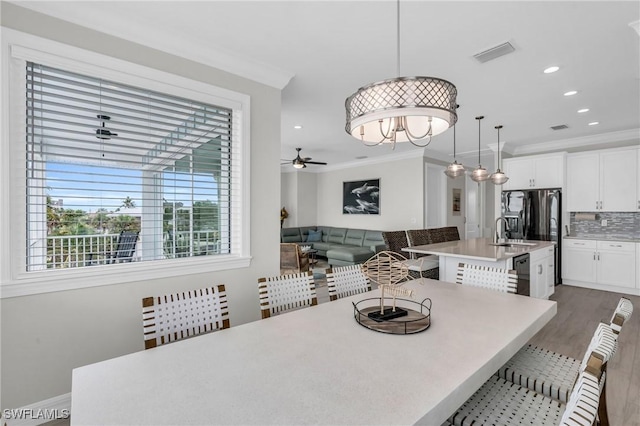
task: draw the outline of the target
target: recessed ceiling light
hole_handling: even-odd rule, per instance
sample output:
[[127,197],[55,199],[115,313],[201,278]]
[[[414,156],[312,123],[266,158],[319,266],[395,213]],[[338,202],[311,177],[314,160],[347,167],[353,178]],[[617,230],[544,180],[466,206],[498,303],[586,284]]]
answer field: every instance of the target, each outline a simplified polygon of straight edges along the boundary
[[301,125],[294,125],[294,129],[301,129],[304,127]]
[[600,123],[596,121],[588,123],[589,126],[597,125]]
[[559,70],[559,67],[557,66],[552,66],[547,68],[542,71],[546,74],[554,73],[555,72]]
[[579,113],[585,113],[589,111],[589,109],[588,108],[584,108],[577,111]]
[[564,96],[572,96],[578,93],[576,92],[578,91],[573,90],[571,91],[566,92],[565,91]]

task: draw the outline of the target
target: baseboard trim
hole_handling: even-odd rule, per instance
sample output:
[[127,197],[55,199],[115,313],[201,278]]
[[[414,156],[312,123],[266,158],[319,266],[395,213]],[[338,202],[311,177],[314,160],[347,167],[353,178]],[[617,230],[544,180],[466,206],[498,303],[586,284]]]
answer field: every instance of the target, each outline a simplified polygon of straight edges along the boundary
[[35,426],[64,418],[69,418],[71,407],[71,393],[67,393],[22,407],[15,409],[3,409],[1,414],[2,420],[2,425],[11,426]]

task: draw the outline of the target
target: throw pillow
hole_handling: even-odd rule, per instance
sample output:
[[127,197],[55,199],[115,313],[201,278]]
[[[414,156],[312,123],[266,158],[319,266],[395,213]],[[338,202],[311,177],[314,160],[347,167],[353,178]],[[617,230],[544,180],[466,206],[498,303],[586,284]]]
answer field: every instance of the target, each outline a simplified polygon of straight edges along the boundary
[[307,239],[305,240],[308,242],[320,242],[322,237],[322,231],[317,231],[309,230]]

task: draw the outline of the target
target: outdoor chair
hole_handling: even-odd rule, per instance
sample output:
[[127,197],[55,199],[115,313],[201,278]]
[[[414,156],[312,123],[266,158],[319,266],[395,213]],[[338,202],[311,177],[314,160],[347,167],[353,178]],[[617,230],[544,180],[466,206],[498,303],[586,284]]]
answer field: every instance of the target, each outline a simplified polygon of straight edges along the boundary
[[456,279],[456,284],[469,285],[504,292],[516,294],[517,289],[517,274],[515,270],[508,270],[500,268],[461,263],[459,262]]
[[287,274],[296,274],[309,271],[309,258],[307,254],[303,253],[299,245],[295,243],[280,243],[280,274],[284,275]]
[[[495,374],[502,378],[563,402],[567,401],[571,388],[577,377],[580,369],[581,361],[549,350],[532,345],[526,345]],[[617,339],[624,323],[630,318],[633,308],[629,299],[622,297],[619,302],[613,314],[610,325],[613,338]],[[597,333],[604,333],[599,326],[590,344],[594,342]]]
[[456,426],[465,426],[491,424],[509,425],[570,426],[585,426],[595,424],[598,417],[599,405],[604,403],[601,393],[601,384],[604,380],[604,374],[598,364],[597,356],[591,356],[590,363],[596,366],[590,371],[585,371],[581,373],[572,390],[569,404],[562,403],[500,378],[493,376],[458,409],[447,421]]
[[401,250],[406,247],[410,246],[406,231],[387,231],[382,233],[386,248],[386,251],[395,253],[405,260],[402,261],[408,270],[414,273],[417,277],[434,278],[435,274],[437,279],[437,271],[429,273],[430,270],[438,265],[431,260],[423,257],[407,259],[408,253]]
[[371,286],[370,281],[363,271],[362,265],[353,265],[343,266],[326,269],[326,274],[327,284],[330,301],[366,292],[371,290]]
[[112,250],[111,256],[108,262],[109,264],[124,262],[132,262],[136,249],[136,245],[138,238],[138,232],[122,231],[119,236],[114,250]]
[[262,278],[258,279],[258,285],[260,306],[263,319],[279,314],[305,307],[318,305],[314,280],[311,271],[301,273]]
[[198,335],[230,327],[228,306],[226,293],[224,284],[217,286],[154,297],[149,297],[142,299],[145,349],[153,348],[160,345]]
[[[420,273],[421,277],[439,280],[439,260],[437,256],[427,254],[411,253],[411,257],[414,259],[422,259],[422,267]],[[409,244],[410,247],[432,244],[431,237],[431,230],[427,229],[406,230]]]

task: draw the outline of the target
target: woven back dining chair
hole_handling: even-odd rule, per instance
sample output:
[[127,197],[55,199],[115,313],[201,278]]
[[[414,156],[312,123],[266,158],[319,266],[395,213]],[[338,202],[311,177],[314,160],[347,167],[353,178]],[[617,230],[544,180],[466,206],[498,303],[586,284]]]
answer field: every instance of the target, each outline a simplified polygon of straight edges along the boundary
[[150,349],[164,344],[230,327],[228,306],[225,285],[217,285],[217,286],[153,297],[147,297],[142,299],[143,326],[145,349]]
[[342,266],[326,269],[326,274],[327,284],[330,301],[366,292],[371,290],[371,284],[369,279],[365,274],[361,264]]
[[[411,253],[411,258],[415,260],[422,259],[419,263],[420,267],[419,273],[421,277],[439,280],[439,260],[437,256],[429,254]],[[406,231],[409,244],[410,247],[432,244],[431,235],[431,230],[427,229],[415,229]]]
[[622,297],[619,301],[611,319],[610,324],[615,334],[619,334],[625,322],[628,321],[631,316],[633,311],[633,307],[632,303],[628,298]]
[[260,306],[263,319],[290,311],[305,307],[318,305],[314,279],[311,271],[302,273],[283,275],[279,276],[262,278],[258,279],[258,285]]
[[588,361],[590,368],[581,372],[573,385],[568,404],[563,403],[498,377],[494,375],[460,407],[448,420],[451,424],[459,426],[491,424],[510,425],[542,425],[585,426],[596,424],[599,419],[602,425],[608,425],[608,417],[600,409],[606,399],[603,390],[605,379],[604,364],[597,354],[590,354]]
[[[402,250],[410,245],[408,240],[407,231],[386,231],[382,233],[385,244],[386,251],[395,253],[414,278],[420,277],[438,279],[438,265],[437,261],[432,260],[425,257],[417,258],[411,254]],[[406,258],[411,255],[413,258]]]
[[517,274],[515,270],[508,270],[500,268],[461,263],[459,263],[457,272],[456,281],[457,284],[468,285],[485,288],[493,290],[515,294],[517,290]]
[[309,271],[309,259],[307,254],[303,253],[299,245],[295,243],[280,243],[280,275],[301,273]]
[[527,388],[556,400],[566,403],[569,399],[572,388],[581,370],[584,370],[591,354],[595,352],[606,362],[611,359],[617,348],[616,340],[617,336],[610,325],[601,323],[597,327],[585,352],[582,360],[570,357],[533,345],[527,345],[520,350],[496,372],[496,375],[513,383]]

